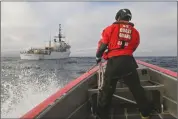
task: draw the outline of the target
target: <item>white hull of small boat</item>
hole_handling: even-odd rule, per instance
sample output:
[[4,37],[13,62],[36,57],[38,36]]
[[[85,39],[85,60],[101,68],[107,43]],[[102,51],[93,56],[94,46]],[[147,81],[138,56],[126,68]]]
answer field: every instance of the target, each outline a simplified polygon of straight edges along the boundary
[[[98,92],[97,85],[99,67],[97,66],[95,67],[78,78],[72,81],[64,87],[45,100],[28,112],[24,116],[20,117],[24,119],[31,118],[47,118],[70,119],[90,119],[91,113],[91,97]],[[177,73],[166,69],[161,68],[157,66],[146,63],[141,61],[136,61],[139,65],[138,71],[142,86],[146,90],[148,98],[154,102],[156,107],[159,111],[159,113],[154,115],[152,119],[175,119],[178,117],[177,110]],[[131,93],[127,87],[121,83],[117,83],[117,88],[114,95],[112,107],[110,115],[111,115],[112,119],[140,119],[137,109],[137,107],[134,103],[134,99]],[[132,109],[132,113],[128,110]],[[107,63],[103,63],[103,67],[104,65]],[[126,104],[128,106],[122,106]]]

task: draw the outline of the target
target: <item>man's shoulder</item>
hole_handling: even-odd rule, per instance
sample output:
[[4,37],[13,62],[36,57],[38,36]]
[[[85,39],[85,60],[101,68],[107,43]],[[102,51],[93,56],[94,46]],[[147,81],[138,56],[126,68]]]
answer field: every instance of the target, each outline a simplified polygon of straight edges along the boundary
[[116,26],[113,24],[111,24],[109,25],[102,30],[104,31],[110,31]]
[[135,28],[133,27],[134,32],[139,35],[139,31]]
[[111,29],[113,26],[113,24],[111,24],[106,27],[103,29]]

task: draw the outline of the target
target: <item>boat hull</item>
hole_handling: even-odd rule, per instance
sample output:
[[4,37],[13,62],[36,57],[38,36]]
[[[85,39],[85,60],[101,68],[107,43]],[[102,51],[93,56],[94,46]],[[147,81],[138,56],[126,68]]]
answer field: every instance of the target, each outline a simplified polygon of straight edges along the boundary
[[[48,118],[69,119],[90,119],[91,113],[91,97],[97,94],[97,82],[99,75],[98,76],[99,67],[96,67],[85,73],[76,79],[72,81],[63,88],[45,100],[27,113],[21,118]],[[148,99],[153,100],[157,107],[160,108],[161,104],[164,104],[164,111],[168,113],[162,113],[158,116],[152,119],[177,119],[174,117],[178,117],[177,112],[177,91],[176,89],[177,85],[177,81],[176,79],[177,73],[169,71],[164,70],[164,71],[159,68],[155,68],[155,66],[150,66],[142,62],[138,62],[139,66],[137,70],[141,81],[141,85],[146,89]],[[139,119],[139,115],[138,112],[133,114],[129,115],[129,109],[138,108],[133,105],[129,103],[129,106],[122,108],[117,108],[121,106],[124,101],[117,98],[113,98],[112,108],[111,115],[113,119],[117,118],[121,118],[125,119],[134,116],[138,116],[134,119]],[[134,101],[133,97],[127,86],[124,85],[118,82],[117,87],[115,94]],[[126,114],[123,112],[118,111],[126,110]],[[158,117],[163,115],[163,118]]]
[[20,54],[20,59],[25,60],[39,60],[44,59],[44,55],[40,54],[27,54],[23,53],[25,54]]
[[68,58],[70,55],[70,51],[66,51],[68,52],[51,52],[51,54],[49,55],[44,55],[44,59],[61,59]]

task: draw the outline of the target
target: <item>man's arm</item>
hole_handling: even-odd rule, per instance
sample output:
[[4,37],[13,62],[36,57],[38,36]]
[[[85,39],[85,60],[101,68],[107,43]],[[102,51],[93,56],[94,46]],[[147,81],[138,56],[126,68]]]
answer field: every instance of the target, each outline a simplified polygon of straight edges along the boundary
[[98,44],[98,49],[96,55],[97,58],[101,58],[104,52],[107,48],[107,44],[104,44],[101,39]]
[[96,59],[101,59],[102,56],[104,52],[107,48],[109,41],[109,40],[111,33],[111,26],[107,27],[107,28],[103,30],[102,34],[102,38],[101,39],[98,43],[98,46],[96,54]]
[[135,51],[140,43],[140,35],[138,31],[136,30],[135,29],[136,35],[136,39],[135,48],[133,50]]

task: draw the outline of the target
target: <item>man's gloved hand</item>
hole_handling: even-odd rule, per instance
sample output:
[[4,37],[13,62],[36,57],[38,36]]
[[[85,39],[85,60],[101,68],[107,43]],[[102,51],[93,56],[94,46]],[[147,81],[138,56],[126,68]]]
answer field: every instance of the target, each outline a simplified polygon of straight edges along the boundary
[[96,60],[97,64],[101,62],[101,58],[96,57]]

